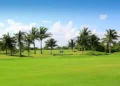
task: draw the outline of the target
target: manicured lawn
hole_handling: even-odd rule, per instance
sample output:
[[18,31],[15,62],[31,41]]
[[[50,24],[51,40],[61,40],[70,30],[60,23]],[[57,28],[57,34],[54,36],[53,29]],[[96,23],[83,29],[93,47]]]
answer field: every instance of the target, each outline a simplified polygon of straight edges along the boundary
[[[0,55],[0,86],[120,86],[120,53],[114,53],[111,55],[100,55],[96,56],[88,55],[80,55],[80,53],[78,52],[72,54],[70,51],[65,51],[65,54],[55,56],[51,55],[49,55],[49,51],[42,51],[45,52],[44,55],[40,55],[38,50],[37,56],[36,54],[35,56],[32,51],[31,53],[31,57],[24,57],[20,58],[15,56],[10,56]],[[53,51],[54,55],[55,54],[59,53],[59,51]],[[24,54],[27,55],[27,53]]]

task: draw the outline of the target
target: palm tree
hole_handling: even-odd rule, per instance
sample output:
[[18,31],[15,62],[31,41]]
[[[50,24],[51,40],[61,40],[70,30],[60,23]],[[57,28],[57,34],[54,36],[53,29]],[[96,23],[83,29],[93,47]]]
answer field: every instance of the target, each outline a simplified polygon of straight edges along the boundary
[[82,38],[79,37],[81,36],[78,36],[76,41],[77,43],[77,47],[80,48],[78,49],[82,51],[82,55],[83,54],[83,50],[84,46],[83,48],[84,43],[82,39]]
[[9,32],[8,34],[4,34],[3,37],[2,39],[1,37],[1,39],[3,43],[3,47],[2,45],[4,51],[5,49],[6,51],[6,56],[8,53],[7,49],[8,50],[7,44],[8,44],[7,40],[8,42],[8,38]]
[[51,53],[52,55],[52,49],[58,45],[56,43],[58,42],[54,39],[52,38],[50,39],[45,42],[47,47],[50,47]]
[[89,44],[89,37],[91,33],[91,31],[87,28],[82,28],[84,29],[80,30],[79,36],[77,38],[77,45],[81,46],[81,49],[83,55],[83,49],[85,52],[85,48],[87,48]]
[[6,49],[6,56],[8,54],[7,50],[9,49],[10,51],[10,55],[12,55],[12,52],[15,47],[15,42],[16,44],[15,39],[15,38],[10,36],[8,32],[7,34],[3,35],[2,42],[3,40],[3,48]]
[[10,37],[8,41],[9,42],[8,45],[8,49],[10,50],[10,54],[12,57],[12,53],[16,46],[16,42],[14,37]]
[[73,53],[73,49],[75,46],[75,42],[72,38],[69,42],[68,40],[68,45],[72,50]]
[[15,34],[16,41],[18,42],[19,50],[19,56],[21,57],[22,56],[21,51],[22,53],[22,47],[25,34],[24,32],[19,31],[18,34]]
[[99,46],[99,40],[100,40],[97,36],[93,34],[93,35],[90,36],[90,45],[94,55],[94,49],[97,48],[98,44]]
[[109,55],[111,52],[111,44],[115,41],[113,40],[118,40],[116,39],[120,36],[118,36],[116,31],[112,29],[106,30],[107,33],[105,34],[105,38],[103,38],[104,42],[108,43],[109,47]]
[[28,57],[30,54],[30,44],[34,42],[33,41],[31,34],[26,33],[28,34],[25,36],[25,42],[28,44],[26,44],[28,47]]
[[43,39],[45,39],[51,36],[51,33],[47,33],[48,29],[45,27],[40,27],[38,34],[38,38],[41,44],[40,47],[41,45],[40,50],[41,55],[42,53],[42,43]]
[[36,54],[35,41],[36,38],[37,40],[37,35],[38,29],[35,28],[37,27],[32,27],[32,30],[30,31],[31,37],[33,41],[34,47],[34,54]]

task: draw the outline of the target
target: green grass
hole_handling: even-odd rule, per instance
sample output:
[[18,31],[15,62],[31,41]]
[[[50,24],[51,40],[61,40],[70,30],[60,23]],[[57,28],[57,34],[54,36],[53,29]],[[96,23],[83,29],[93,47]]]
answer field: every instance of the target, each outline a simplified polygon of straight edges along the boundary
[[[89,55],[89,53],[85,51],[85,55],[81,55],[81,53],[79,52],[72,53],[71,51],[65,51],[64,54],[59,55],[55,56],[49,54],[49,51],[43,51],[43,55],[40,55],[38,50],[37,52],[37,55],[34,55],[32,50],[31,55],[31,57],[25,57],[20,58],[16,56],[10,56],[0,55],[0,86],[120,86],[120,53],[114,53],[110,55],[106,55],[103,53],[98,53],[97,51],[98,56]],[[57,51],[53,51],[54,54],[56,54],[60,52],[56,50]],[[26,51],[23,55],[27,55]]]

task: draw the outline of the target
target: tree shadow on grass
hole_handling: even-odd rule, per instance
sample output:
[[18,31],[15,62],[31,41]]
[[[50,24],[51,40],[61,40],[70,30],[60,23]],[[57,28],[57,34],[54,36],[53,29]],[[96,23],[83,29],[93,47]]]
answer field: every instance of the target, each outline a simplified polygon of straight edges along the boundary
[[72,54],[53,54],[53,56],[70,56],[74,54]]
[[32,56],[28,56],[24,55],[18,56],[20,55],[12,55],[14,57],[18,57],[25,58],[34,57]]
[[14,54],[13,55],[7,54],[6,56],[6,53],[1,53],[0,55],[5,55],[7,58],[7,56],[12,57],[24,57],[22,58],[26,57],[25,58],[29,57],[33,57],[33,56],[21,55],[21,56]]
[[95,56],[99,56],[110,55],[107,53],[96,53],[91,52],[87,53],[87,55]]

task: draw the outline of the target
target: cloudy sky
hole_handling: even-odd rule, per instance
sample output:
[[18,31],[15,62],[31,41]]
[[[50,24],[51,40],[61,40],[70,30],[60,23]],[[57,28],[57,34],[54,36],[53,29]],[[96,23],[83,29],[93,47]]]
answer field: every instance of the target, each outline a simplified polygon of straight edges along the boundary
[[[20,30],[27,32],[30,30],[32,26],[36,26],[38,29],[41,25],[42,26],[48,27],[50,33],[51,32],[52,33],[54,38],[58,41],[59,46],[66,45],[68,40],[77,36],[79,30],[86,26],[89,27],[90,30],[97,35],[102,38],[104,36],[106,29],[116,29],[120,36],[120,4],[119,6],[120,1],[118,0],[0,0],[0,37],[8,32],[10,32],[12,36],[14,32],[15,33],[16,33]],[[39,48],[39,44],[36,40],[36,44]]]

